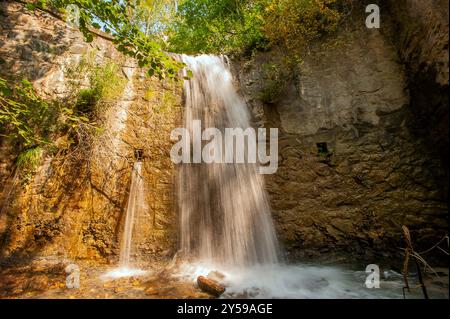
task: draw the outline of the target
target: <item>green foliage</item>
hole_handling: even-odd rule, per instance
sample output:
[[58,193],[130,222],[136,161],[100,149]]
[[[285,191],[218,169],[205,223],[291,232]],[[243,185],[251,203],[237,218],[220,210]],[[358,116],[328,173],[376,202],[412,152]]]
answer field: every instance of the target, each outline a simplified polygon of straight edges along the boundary
[[22,151],[17,158],[16,164],[18,169],[22,171],[26,171],[33,172],[38,168],[43,152],[43,148],[40,146],[34,146],[36,147],[29,148]]
[[160,100],[158,104],[159,104],[157,110],[158,113],[167,113],[174,104],[175,106],[177,99],[177,97],[172,91],[168,90],[164,90]]
[[265,4],[263,31],[265,35],[271,44],[282,45],[292,51],[298,51],[304,44],[325,34],[336,30],[341,17],[340,13],[336,6],[337,0],[260,0]]
[[246,50],[265,46],[261,27],[263,22],[261,16],[262,8],[258,1],[245,0],[241,1],[237,0],[186,0],[180,5],[169,35],[170,49],[176,52],[191,53],[196,53],[200,52],[205,53],[228,52],[238,50]]
[[[33,172],[30,168],[34,166],[40,157],[41,151],[45,150],[52,153],[56,153],[55,146],[50,142],[65,134],[69,139],[69,145],[75,145],[88,134],[95,134],[101,131],[96,122],[99,117],[100,107],[104,107],[122,95],[126,81],[120,74],[120,65],[112,62],[101,66],[95,65],[93,61],[94,55],[92,54],[83,58],[77,66],[68,70],[68,77],[77,77],[78,81],[68,82],[72,92],[66,101],[47,101],[38,96],[31,83],[25,79],[18,83],[9,82],[5,79],[0,78],[0,120],[2,136],[9,138],[16,142],[20,153],[17,162],[18,167],[25,168],[29,172]],[[90,87],[80,88],[80,77],[88,75]]]
[[266,103],[274,103],[283,92],[287,83],[295,78],[294,69],[300,63],[303,50],[308,44],[326,34],[335,31],[350,0],[185,0],[181,4],[171,28],[171,32],[169,37],[170,49],[176,52],[191,53],[240,53],[249,54],[256,49],[265,50],[274,47],[281,48],[284,55],[283,61],[276,63],[269,63],[263,67],[264,86],[260,93],[260,99]]
[[43,9],[67,15],[66,8],[70,5],[76,5],[79,9],[79,27],[87,41],[92,41],[99,29],[111,35],[118,50],[126,55],[138,60],[139,66],[147,68],[150,76],[155,74],[160,78],[178,78],[178,72],[183,65],[165,52],[168,51],[183,53],[227,53],[234,52],[249,53],[256,49],[266,49],[272,46],[283,46],[296,55],[306,43],[336,29],[342,15],[343,9],[351,0],[110,0],[106,1],[94,0],[35,0],[32,4],[28,5],[29,9]]
[[93,68],[93,71],[90,76],[90,80],[91,88],[98,93],[99,99],[108,100],[113,100],[119,98],[123,93],[126,83],[126,79],[120,76],[120,66],[116,63],[110,62],[102,66],[97,66]]
[[49,137],[56,128],[56,119],[58,115],[58,108],[56,104],[49,103],[38,96],[29,81],[23,80],[18,84],[12,84],[0,77],[0,123],[2,127],[2,136],[12,139],[18,143],[18,150],[22,150],[17,158],[16,165],[25,181],[29,180],[37,168],[41,159],[44,147],[49,144]]
[[269,62],[271,63],[266,63],[262,65],[262,73],[264,81],[264,86],[260,93],[260,98],[264,103],[268,103],[270,104],[275,102],[280,96],[285,86],[286,80],[284,73],[281,69],[279,65],[273,62]]
[[38,97],[30,82],[23,80],[19,85],[11,85],[4,79],[0,77],[0,122],[6,129],[5,135],[9,137],[17,139],[25,148],[40,143],[46,143],[48,134],[51,132],[52,128],[51,124],[54,119],[54,106],[50,104]]
[[100,98],[100,94],[99,94],[98,90],[97,90],[93,88],[86,88],[88,89],[84,89],[80,90],[78,97],[76,101],[75,108],[78,112],[83,113],[90,113],[97,104]]
[[31,181],[38,168],[42,158],[44,151],[43,147],[39,146],[34,146],[34,147],[23,150],[18,156],[16,161],[16,165],[17,169],[20,174],[23,185]]
[[181,4],[170,29],[171,33],[169,37],[170,49],[178,52],[189,53],[208,52],[217,53],[242,52],[247,53],[255,49],[266,49],[271,46],[282,45],[293,52],[299,51],[304,44],[327,33],[335,30],[341,17],[342,5],[351,0],[185,0]]
[[[44,151],[52,153],[56,152],[56,146],[50,142],[62,135],[78,135],[80,129],[86,131],[86,127],[95,132],[97,128],[95,124],[83,113],[76,109],[76,103],[66,103],[63,107],[60,102],[52,101],[47,101],[38,96],[31,83],[27,80],[23,80],[18,84],[10,82],[0,77],[0,114],[1,136],[11,139],[17,144],[17,149],[19,153],[16,164],[22,173],[25,180],[29,180],[37,167]],[[87,93],[82,93],[84,97]]]
[[[110,61],[103,65],[98,65],[94,62],[95,52],[92,51],[81,59],[80,63],[66,71],[67,77],[72,79],[69,84],[72,92],[77,94],[71,98],[76,100],[74,110],[80,114],[88,115],[91,118],[95,118],[102,108],[111,102],[122,96],[126,83],[126,79],[120,75],[121,62],[117,63]],[[81,87],[80,79],[80,75],[87,75],[89,82],[89,88]]]
[[166,34],[168,26],[176,13],[177,5],[178,0],[143,0],[138,3],[135,12],[135,22],[139,24],[144,33],[148,36],[152,36],[164,46],[164,38]]
[[66,14],[66,8],[70,5],[76,5],[79,9],[79,29],[84,34],[86,41],[91,42],[96,35],[95,29],[101,28],[104,32],[111,34],[117,49],[128,56],[137,59],[140,67],[148,68],[148,74],[151,76],[155,74],[160,78],[177,78],[178,70],[184,65],[178,62],[164,52],[160,44],[156,39],[148,37],[141,29],[139,23],[134,20],[138,18],[137,12],[141,2],[140,0],[110,0],[106,1],[92,0],[35,0],[32,4],[28,5],[29,9],[45,9]]
[[168,81],[164,83],[160,83],[153,81],[149,81],[146,83],[145,98],[147,101],[151,102],[153,110],[157,113],[161,115],[167,114],[173,111],[175,105],[177,105],[181,102],[180,99],[180,92],[182,85],[180,82]]

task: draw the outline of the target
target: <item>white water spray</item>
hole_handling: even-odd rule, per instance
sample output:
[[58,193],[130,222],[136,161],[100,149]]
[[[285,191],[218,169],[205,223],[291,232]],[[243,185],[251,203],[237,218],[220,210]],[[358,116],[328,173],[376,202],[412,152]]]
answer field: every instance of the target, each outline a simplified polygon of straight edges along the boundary
[[120,267],[127,268],[130,266],[130,259],[132,248],[133,231],[134,229],[135,223],[143,207],[144,203],[144,191],[142,175],[142,162],[138,161],[134,164],[132,173],[130,190],[127,207],[125,225],[121,244],[120,249],[120,259],[119,261]]
[[145,205],[144,198],[144,182],[142,176],[142,162],[138,161],[134,165],[131,177],[131,183],[126,213],[124,229],[120,246],[119,268],[113,270],[102,276],[106,279],[111,278],[116,278],[142,275],[146,273],[145,271],[138,269],[132,267],[131,257],[133,249],[133,238],[135,234],[135,225]]
[[[183,164],[180,170],[178,184],[178,202],[180,206],[181,249],[189,255],[201,260],[223,265],[238,266],[246,266],[258,264],[275,264],[279,261],[278,245],[270,214],[270,209],[262,177],[258,172],[258,164],[247,163],[247,164],[220,163],[202,164]],[[181,59],[193,73],[193,77],[185,81],[184,89],[185,97],[184,124],[189,133],[193,135],[193,120],[200,120],[204,128],[214,127],[223,132],[225,128],[240,128],[245,129],[250,127],[250,115],[244,102],[235,90],[232,77],[226,58],[209,55],[203,55],[194,57],[183,55]]]

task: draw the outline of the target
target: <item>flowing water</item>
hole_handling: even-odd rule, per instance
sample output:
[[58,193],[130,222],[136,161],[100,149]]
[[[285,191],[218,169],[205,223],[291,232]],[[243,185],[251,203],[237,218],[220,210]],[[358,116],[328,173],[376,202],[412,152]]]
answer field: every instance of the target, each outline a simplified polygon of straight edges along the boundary
[[[258,172],[258,164],[223,164],[185,163],[181,165],[178,177],[178,200],[180,211],[180,237],[181,251],[189,257],[180,267],[176,275],[195,282],[199,275],[207,276],[212,271],[218,271],[225,276],[222,282],[227,288],[223,297],[228,298],[240,297],[249,298],[402,298],[402,276],[392,271],[384,271],[381,275],[381,289],[368,289],[365,285],[366,276],[365,269],[357,270],[346,267],[335,267],[311,265],[288,265],[280,261],[280,252],[271,218],[269,202],[265,191],[263,178]],[[194,136],[193,120],[201,120],[202,130],[211,127],[221,129],[222,135],[225,128],[250,128],[250,117],[247,107],[234,88],[232,76],[226,58],[212,55],[188,56],[184,55],[179,57],[193,73],[193,77],[184,82],[185,101],[184,124],[190,135]],[[422,298],[421,292],[416,290],[408,298]],[[438,291],[435,296],[442,298],[446,296]]]
[[[245,266],[257,264],[276,264],[279,259],[278,245],[270,214],[270,209],[262,177],[258,172],[258,164],[192,163],[181,165],[178,184],[178,202],[180,206],[181,222],[181,249],[190,256],[206,261],[233,266]],[[219,129],[223,133],[225,128],[241,128],[245,129],[250,127],[250,117],[246,106],[235,90],[231,73],[225,57],[203,55],[194,57],[183,55],[181,59],[193,73],[193,77],[185,81],[184,90],[185,97],[184,126],[193,137],[193,120],[201,120],[202,130],[210,127]]]
[[[172,266],[173,276],[195,283],[199,275],[208,276],[214,270],[225,276],[219,280],[227,287],[222,298],[402,298],[403,275],[390,270],[383,270],[380,276],[380,289],[368,289],[365,285],[367,275],[364,268],[348,266],[321,266],[310,264],[286,265],[282,260],[271,218],[269,202],[265,191],[263,177],[259,174],[257,164],[215,164],[194,163],[181,165],[178,177],[177,199],[180,206],[180,247],[185,258],[178,266],[175,258]],[[223,132],[225,128],[250,128],[250,117],[246,106],[235,90],[231,73],[224,57],[202,55],[197,57],[185,56],[180,57],[195,76],[185,82],[184,90],[185,98],[184,124],[192,136],[194,132],[192,124],[194,120],[201,120],[202,128],[215,127]],[[133,168],[123,236],[120,248],[120,267],[102,275],[103,280],[152,274],[132,267],[133,234],[139,213],[144,205],[144,182],[141,175],[142,163],[138,161]],[[429,291],[431,298],[448,298],[448,290],[435,285]],[[407,294],[407,299],[423,297],[420,290],[416,289]],[[417,279],[410,276],[410,284],[417,287]]]
[[[286,265],[281,263],[274,265],[255,265],[247,267],[224,267],[220,265],[201,262],[183,264],[176,276],[189,280],[195,283],[198,276],[208,276],[212,270],[218,271],[223,274],[225,278],[220,282],[227,288],[221,298],[280,298],[303,299],[403,299],[403,290],[404,284],[402,274],[392,270],[381,270],[380,277],[380,288],[367,288],[365,284],[367,275],[363,267],[352,265],[340,265],[328,266],[309,264]],[[448,268],[440,279],[435,278],[426,283],[430,299],[448,299]],[[408,277],[411,288],[410,292],[405,292],[405,299],[423,299],[423,295],[416,275],[412,274]]]
[[132,247],[133,230],[135,225],[135,221],[143,206],[144,202],[144,191],[142,175],[142,162],[138,161],[134,164],[132,173],[130,190],[127,207],[125,225],[121,244],[120,249],[120,266],[127,269],[130,265],[130,259]]
[[130,190],[127,205],[124,229],[120,245],[119,268],[113,270],[104,275],[104,278],[116,278],[141,275],[145,274],[145,271],[138,269],[132,267],[131,256],[133,248],[133,238],[135,234],[136,222],[139,218],[139,215],[145,206],[144,182],[142,176],[142,162],[136,161],[132,171]]

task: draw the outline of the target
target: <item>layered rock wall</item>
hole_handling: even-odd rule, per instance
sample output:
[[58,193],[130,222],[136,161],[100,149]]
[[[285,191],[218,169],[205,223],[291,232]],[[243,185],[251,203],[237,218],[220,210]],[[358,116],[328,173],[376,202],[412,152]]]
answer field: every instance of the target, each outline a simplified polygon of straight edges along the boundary
[[[12,2],[1,2],[0,37],[1,76],[18,80],[25,78],[30,80],[43,97],[63,104],[71,94],[70,83],[77,82],[81,89],[89,87],[89,70],[76,71],[79,64],[89,56],[95,65],[101,66],[113,63],[118,66],[118,76],[124,84],[117,96],[105,102],[100,113],[101,130],[92,136],[85,150],[71,147],[54,155],[44,154],[40,166],[31,181],[25,183],[19,176],[15,163],[17,151],[7,138],[1,138],[0,209],[0,250],[3,256],[36,255],[62,255],[71,258],[111,259],[114,263],[119,249],[127,206],[132,168],[135,161],[135,150],[140,150],[144,156],[142,172],[145,186],[145,206],[137,218],[134,256],[151,259],[172,256],[176,250],[177,222],[174,199],[174,168],[169,156],[170,144],[170,131],[175,127],[180,115],[181,95],[180,87],[148,78],[143,70],[117,52],[109,41],[97,37],[92,43],[86,43],[80,33],[46,13],[27,11],[22,5]],[[54,143],[62,149],[67,140],[65,136],[60,136]]]
[[[275,174],[266,176],[266,183],[272,204],[273,214],[278,233],[292,259],[308,256],[315,257],[340,251],[365,258],[396,255],[401,259],[400,247],[404,247],[401,226],[406,225],[411,228],[414,241],[420,248],[430,247],[446,234],[448,223],[448,186],[445,162],[441,161],[440,150],[433,146],[433,138],[423,131],[434,131],[433,122],[422,122],[418,126],[417,94],[427,95],[429,86],[413,87],[414,74],[410,73],[398,48],[382,30],[365,28],[364,15],[356,15],[352,22],[340,28],[338,32],[310,46],[302,56],[302,63],[294,66],[290,73],[295,75],[282,89],[278,97],[268,101],[262,98],[268,84],[267,65],[283,66],[283,53],[275,51],[256,54],[251,61],[238,61],[235,66],[242,93],[253,113],[256,126],[280,128],[279,155],[279,169]],[[441,51],[433,55],[444,43],[439,31],[435,38],[426,38],[420,59],[430,58],[429,67],[439,67],[432,83],[448,84],[445,55]],[[424,21],[428,28],[423,31],[434,35],[435,28]],[[389,21],[383,20],[383,27],[394,28]],[[423,47],[418,42],[416,50]]]

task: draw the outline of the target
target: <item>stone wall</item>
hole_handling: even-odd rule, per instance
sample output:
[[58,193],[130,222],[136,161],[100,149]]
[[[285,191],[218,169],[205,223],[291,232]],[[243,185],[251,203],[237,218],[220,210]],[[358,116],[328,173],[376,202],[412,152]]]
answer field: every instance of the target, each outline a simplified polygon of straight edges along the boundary
[[447,232],[447,202],[448,186],[445,169],[437,150],[430,146],[430,140],[411,126],[416,116],[411,97],[408,75],[395,47],[379,30],[364,28],[364,16],[356,16],[354,21],[330,36],[309,47],[302,56],[303,62],[292,70],[295,79],[289,81],[275,100],[263,103],[261,93],[267,85],[267,77],[264,70],[268,63],[282,64],[282,54],[275,51],[257,54],[250,60],[235,61],[235,69],[242,92],[258,126],[278,127],[280,131],[279,152],[279,169],[275,174],[266,176],[266,185],[272,205],[273,215],[279,236],[291,258],[328,256],[336,251],[366,258],[395,255],[401,260],[400,247],[404,246],[400,226],[405,225],[411,228],[414,242],[420,247],[430,247]]
[[[310,46],[301,63],[293,68],[294,79],[288,82],[278,98],[270,103],[262,103],[261,92],[265,85],[264,64],[282,59],[281,53],[275,51],[256,54],[252,60],[235,60],[234,67],[241,91],[254,116],[255,125],[280,128],[279,168],[276,174],[265,177],[278,235],[290,258],[328,256],[337,251],[363,257],[399,256],[402,245],[401,225],[409,226],[418,248],[428,248],[447,232],[448,194],[447,171],[448,151],[448,102],[445,98],[448,87],[448,51],[443,50],[449,35],[440,31],[448,20],[429,4],[426,11],[416,10],[422,1],[387,1],[382,8],[391,11],[390,19],[383,19],[382,30],[365,30],[363,15],[334,34]],[[67,68],[77,64],[84,55],[94,52],[96,63],[119,62],[126,85],[121,97],[111,102],[102,119],[106,131],[93,141],[90,158],[61,167],[62,157],[45,157],[33,181],[23,186],[14,176],[17,152],[7,139],[0,138],[0,251],[2,255],[59,254],[72,258],[112,259],[116,263],[124,219],[135,149],[143,150],[147,208],[140,219],[137,241],[139,249],[136,253],[151,259],[171,256],[176,248],[177,221],[173,196],[174,169],[169,157],[169,132],[179,121],[181,88],[144,77],[142,70],[119,54],[108,41],[98,38],[88,45],[79,33],[47,14],[26,11],[20,4],[1,2],[0,7],[0,75],[18,79],[28,77],[42,94],[50,99],[64,99],[68,92]],[[406,2],[414,4],[401,11]]]
[[387,27],[381,30],[395,46],[402,62],[405,66],[411,98],[410,106],[415,114],[414,119],[410,125],[419,135],[426,136],[432,144],[436,146],[448,172],[449,162],[449,105],[448,101],[449,67],[449,2],[444,0],[427,1],[415,0],[403,0],[399,1],[386,1],[385,10],[389,11]]
[[[137,148],[143,151],[143,175],[147,205],[138,218],[135,241],[138,247],[132,254],[139,255],[141,260],[171,257],[176,250],[176,236],[177,222],[174,200],[174,169],[169,156],[170,144],[170,132],[180,117],[181,88],[168,83],[146,77],[145,72],[120,54],[109,41],[97,37],[92,43],[86,43],[80,33],[46,13],[27,11],[21,4],[3,1],[0,5],[0,75],[12,79],[28,78],[44,98],[63,102],[71,93],[67,83],[78,81],[82,88],[88,86],[88,73],[74,74],[67,71],[77,66],[86,55],[92,56],[96,66],[113,62],[119,65],[120,76],[126,84],[120,96],[106,103],[101,118],[102,133],[95,135],[85,152],[88,156],[73,158],[77,153],[71,149],[65,154],[45,155],[36,174],[30,182],[26,183],[16,178],[15,161],[17,152],[7,139],[0,138],[1,149],[0,196],[0,251],[3,256],[38,255],[63,255],[70,258],[85,258],[116,261],[124,223],[132,168],[135,161],[134,152]],[[54,142],[59,145],[65,144],[65,137],[61,136]]]

